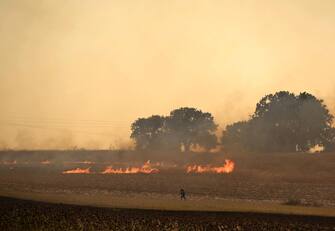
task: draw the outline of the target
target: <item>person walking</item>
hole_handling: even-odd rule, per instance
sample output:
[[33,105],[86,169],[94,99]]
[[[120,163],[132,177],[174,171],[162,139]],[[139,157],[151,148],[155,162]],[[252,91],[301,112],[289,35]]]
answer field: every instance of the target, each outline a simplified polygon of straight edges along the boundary
[[180,189],[180,196],[181,200],[186,200],[186,194],[184,189]]

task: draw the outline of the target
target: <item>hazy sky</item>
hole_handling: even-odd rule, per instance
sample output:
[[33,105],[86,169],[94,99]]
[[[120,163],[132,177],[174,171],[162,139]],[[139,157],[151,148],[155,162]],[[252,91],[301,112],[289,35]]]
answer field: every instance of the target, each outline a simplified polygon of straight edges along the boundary
[[222,128],[227,123],[246,118],[253,112],[256,103],[263,95],[280,90],[289,90],[294,92],[307,91],[325,99],[331,110],[335,111],[335,0],[279,0],[275,1],[213,0],[200,1],[176,0],[121,0],[117,1],[107,0],[0,0],[0,146],[19,148],[65,148],[73,146],[92,148],[104,148],[126,144],[129,139],[131,122],[139,117],[145,117],[155,114],[167,114],[173,109],[183,106],[192,106],[212,113]]

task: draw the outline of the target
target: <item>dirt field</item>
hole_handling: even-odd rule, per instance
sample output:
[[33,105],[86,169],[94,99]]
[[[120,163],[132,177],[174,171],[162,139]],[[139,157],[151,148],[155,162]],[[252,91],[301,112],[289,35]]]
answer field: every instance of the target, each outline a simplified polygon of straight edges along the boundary
[[184,212],[124,209],[120,209],[100,208],[36,202],[0,197],[0,230],[106,230],[210,230],[314,230],[335,230],[335,218],[325,217],[267,214],[227,212]]
[[[161,161],[153,155],[135,153],[80,151],[49,151],[47,152],[0,152],[0,158],[10,163],[16,161],[15,165],[0,165],[0,195],[29,199],[97,206],[128,208],[145,208],[179,210],[239,211],[247,211],[281,213],[310,214],[318,215],[335,216],[335,153],[317,154],[291,153],[285,154],[242,154],[220,155],[196,154],[182,158],[175,162],[170,158],[165,162],[171,165],[176,164],[182,166],[186,163],[219,163],[222,159],[227,158],[234,160],[236,166],[234,171],[230,174],[188,174],[177,168],[168,170],[164,169],[159,174],[103,175],[98,173],[109,164],[141,163],[145,160]],[[87,167],[87,164],[74,163],[67,163],[85,160],[95,162],[91,167],[93,174],[85,175],[67,175],[61,174],[63,170],[79,167]],[[178,194],[180,188],[184,188],[187,193],[188,201],[180,206]],[[41,166],[40,161],[49,159],[51,164]],[[289,201],[296,201],[292,206],[283,205]]]

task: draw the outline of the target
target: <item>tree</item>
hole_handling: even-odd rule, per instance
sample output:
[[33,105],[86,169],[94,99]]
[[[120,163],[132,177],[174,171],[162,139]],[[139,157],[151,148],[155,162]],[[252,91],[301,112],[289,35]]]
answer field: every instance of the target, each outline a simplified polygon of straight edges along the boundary
[[270,94],[262,98],[256,107],[256,110],[253,116],[253,129],[257,129],[261,135],[265,135],[266,139],[259,142],[255,142],[254,147],[263,151],[295,151],[297,144],[298,134],[297,132],[300,126],[299,117],[299,110],[297,97],[291,93],[282,91],[274,94],[275,95]]
[[164,133],[165,120],[167,120],[163,117],[158,115],[154,115],[148,118],[140,118],[135,121],[131,126],[131,130],[132,132],[130,137],[135,141],[136,149],[141,149],[156,148],[159,146],[159,142],[163,133]]
[[215,147],[217,143],[217,139],[214,133],[218,127],[214,122],[213,116],[209,113],[205,113],[198,109],[185,107],[178,109],[172,111],[169,116],[165,117],[159,116],[152,116],[148,118],[141,118],[137,120],[132,124],[131,129],[132,130],[131,137],[135,142],[137,149],[160,149],[180,150],[182,146],[185,151],[189,151],[192,145],[198,145],[203,148],[210,149]]
[[335,149],[335,128],[332,127],[332,128],[327,129],[324,133],[322,139],[323,137],[323,143],[325,150],[332,151],[334,151]]
[[234,148],[242,147],[245,149],[250,149],[250,147],[247,147],[247,142],[249,138],[249,136],[248,138],[250,132],[249,125],[248,121],[241,121],[237,122],[227,126],[223,133],[221,141],[222,144],[227,147]]
[[216,137],[214,133],[217,129],[217,125],[215,124],[213,116],[209,113],[205,113],[200,110],[193,108],[184,107],[172,111],[167,119],[167,129],[169,133],[176,137],[177,137],[179,145],[184,147],[184,151],[189,151],[192,145],[198,145],[207,149],[214,148],[217,143]]
[[228,147],[232,145],[238,143],[244,148],[251,151],[282,152],[290,152],[298,150],[304,151],[308,150],[316,145],[321,145],[325,147],[331,147],[335,137],[332,128],[333,117],[329,112],[323,101],[310,94],[305,92],[298,95],[285,91],[281,91],[274,94],[266,95],[257,103],[255,112],[248,121],[241,123],[236,123],[227,127],[223,134],[222,143]]
[[332,125],[334,117],[330,113],[323,101],[308,93],[304,92],[297,97],[299,112],[297,121],[298,120],[299,124],[297,133],[297,143],[303,151],[308,150],[312,147],[316,145],[321,145],[329,148],[329,141],[333,143],[335,135],[331,131],[333,130]]

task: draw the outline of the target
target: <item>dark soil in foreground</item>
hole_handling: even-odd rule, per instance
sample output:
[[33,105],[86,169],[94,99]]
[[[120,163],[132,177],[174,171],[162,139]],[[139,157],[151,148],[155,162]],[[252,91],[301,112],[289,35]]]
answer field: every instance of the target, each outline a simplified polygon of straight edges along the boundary
[[0,230],[106,230],[210,230],[335,230],[335,218],[331,217],[304,216],[290,215],[267,214],[247,213],[225,212],[185,212],[144,210],[124,209],[100,208],[39,202],[0,197]]

